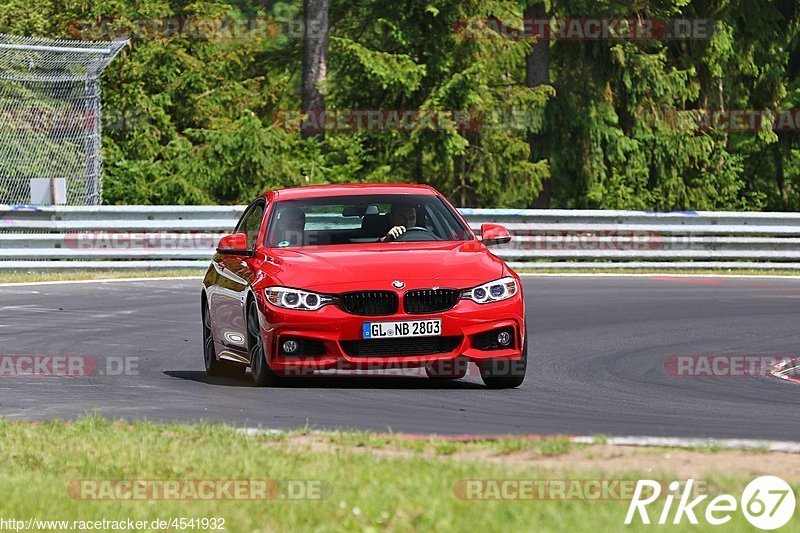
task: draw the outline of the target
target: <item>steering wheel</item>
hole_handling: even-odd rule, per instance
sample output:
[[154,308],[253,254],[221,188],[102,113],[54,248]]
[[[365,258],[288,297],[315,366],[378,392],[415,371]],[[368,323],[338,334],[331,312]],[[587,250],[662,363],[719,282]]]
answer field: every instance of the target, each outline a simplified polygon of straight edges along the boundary
[[[441,240],[436,235],[427,228],[423,227],[410,227],[393,241],[398,242],[431,241]],[[406,238],[411,234],[414,238],[410,239]]]

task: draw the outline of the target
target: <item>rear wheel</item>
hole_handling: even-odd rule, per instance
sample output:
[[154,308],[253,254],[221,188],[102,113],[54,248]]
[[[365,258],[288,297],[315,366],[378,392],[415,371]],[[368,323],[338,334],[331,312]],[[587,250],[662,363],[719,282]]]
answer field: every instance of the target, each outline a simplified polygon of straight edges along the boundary
[[248,308],[247,330],[248,332],[248,351],[249,355],[251,372],[254,383],[258,386],[272,386],[277,384],[279,380],[278,376],[273,373],[266,362],[264,346],[262,337],[260,333],[260,327],[258,309],[255,299],[249,301]]
[[203,303],[202,310],[203,340],[204,360],[206,372],[208,376],[220,376],[239,377],[243,376],[246,368],[244,365],[232,362],[217,359],[214,346],[212,331],[212,322],[209,309],[206,303]]
[[486,387],[492,389],[500,389],[515,388],[521,385],[525,379],[527,364],[528,338],[527,331],[527,325],[525,325],[525,338],[523,346],[521,359],[515,360],[502,360],[490,361],[479,366],[480,373]]

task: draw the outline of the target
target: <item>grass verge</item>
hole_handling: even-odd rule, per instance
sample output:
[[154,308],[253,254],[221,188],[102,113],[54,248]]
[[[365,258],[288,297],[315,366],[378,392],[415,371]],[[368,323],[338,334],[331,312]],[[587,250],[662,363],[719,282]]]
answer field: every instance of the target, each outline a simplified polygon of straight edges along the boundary
[[47,272],[0,272],[0,283],[20,283],[46,281],[96,280],[103,279],[137,278],[203,276],[206,270],[192,269],[175,269],[173,270],[92,270]]
[[[712,459],[720,453],[743,453],[736,463],[745,464],[744,452],[711,452],[651,449],[631,453],[636,460],[624,461],[625,452],[602,445],[575,445],[562,438],[531,440],[518,438],[464,442],[427,438],[412,439],[366,433],[302,431],[272,434],[246,435],[222,424],[192,425],[112,422],[95,416],[72,422],[20,423],[0,420],[0,449],[4,465],[0,473],[0,517],[24,520],[143,520],[182,518],[224,518],[226,531],[463,531],[477,529],[491,531],[628,531],[650,530],[655,526],[623,525],[629,500],[476,501],[459,498],[453,488],[462,480],[523,479],[533,480],[684,479],[688,472],[668,467],[673,454],[684,453],[675,463],[685,468],[688,458],[695,457],[704,466],[706,485],[738,496],[753,474],[748,470],[730,470],[731,457],[723,457],[714,468]],[[322,483],[322,498],[258,500],[219,499],[203,501],[82,499],[69,491],[70,484],[83,480],[290,480]],[[736,512],[724,530],[750,530],[741,513]],[[651,518],[658,519],[664,501],[654,504]],[[786,464],[786,457],[766,457],[772,464]],[[678,530],[697,531],[684,520]]]

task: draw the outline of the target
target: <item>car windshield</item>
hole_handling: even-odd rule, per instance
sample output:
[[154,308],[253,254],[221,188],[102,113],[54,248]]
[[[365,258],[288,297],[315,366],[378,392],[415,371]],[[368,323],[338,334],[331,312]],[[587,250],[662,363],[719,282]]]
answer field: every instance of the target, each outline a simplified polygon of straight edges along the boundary
[[427,241],[463,241],[473,239],[472,234],[448,204],[437,195],[395,195],[368,195],[328,197],[278,201],[273,209],[268,226],[266,245],[270,247],[286,247],[376,243],[386,241],[408,242]]

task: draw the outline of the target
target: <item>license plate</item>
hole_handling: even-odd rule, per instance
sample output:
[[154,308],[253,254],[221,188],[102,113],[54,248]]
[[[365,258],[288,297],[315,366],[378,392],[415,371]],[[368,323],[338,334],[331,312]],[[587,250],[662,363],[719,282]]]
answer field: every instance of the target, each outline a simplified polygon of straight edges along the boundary
[[393,322],[369,322],[363,323],[362,331],[364,339],[378,338],[393,338],[414,337],[441,336],[441,319],[428,319],[426,320],[403,321]]

